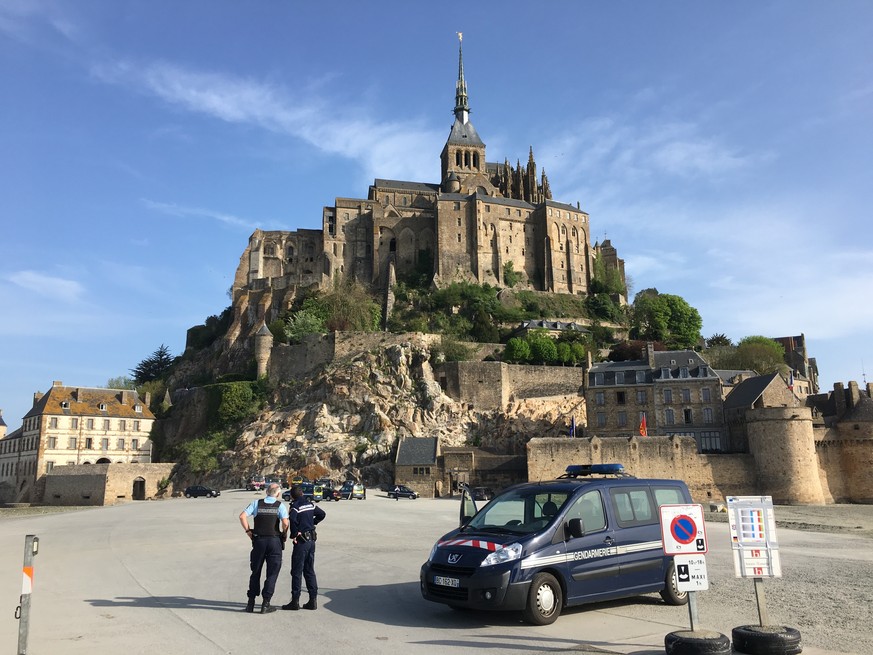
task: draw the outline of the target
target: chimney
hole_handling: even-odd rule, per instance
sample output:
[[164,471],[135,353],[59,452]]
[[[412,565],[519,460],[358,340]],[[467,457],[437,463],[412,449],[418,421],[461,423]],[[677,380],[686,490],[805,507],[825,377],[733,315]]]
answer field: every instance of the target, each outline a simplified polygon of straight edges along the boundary
[[841,383],[834,383],[833,398],[834,398],[836,419],[839,420],[846,414],[846,398],[844,390],[844,385]]
[[35,392],[33,395],[33,406],[35,407],[44,395],[42,392]]
[[151,392],[146,392],[144,395],[144,405],[148,407],[149,405],[150,407],[151,397]]
[[130,395],[130,391],[126,390],[122,390],[121,395],[121,404],[124,405],[128,405],[129,403]]
[[63,385],[62,381],[55,380],[52,384],[52,387],[62,387]]
[[76,402],[83,402],[82,388],[76,388],[76,389],[73,395]]
[[654,344],[651,342],[647,342],[646,348],[648,365],[650,369],[655,369]]
[[860,402],[860,391],[858,383],[855,381],[849,381],[848,408],[851,409],[855,408]]

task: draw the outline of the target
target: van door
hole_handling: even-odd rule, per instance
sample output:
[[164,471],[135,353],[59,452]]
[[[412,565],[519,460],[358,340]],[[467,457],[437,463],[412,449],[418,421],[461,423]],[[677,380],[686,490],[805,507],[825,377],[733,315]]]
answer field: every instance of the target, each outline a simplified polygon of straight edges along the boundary
[[609,499],[616,522],[615,529],[616,544],[621,554],[620,586],[629,593],[663,583],[664,565],[665,558],[661,541],[660,518],[648,485],[630,486],[621,485],[609,488]]
[[[567,599],[569,603],[579,602],[583,600],[595,600],[600,596],[609,594],[615,590],[615,583],[620,573],[619,557],[615,548],[614,533],[608,521],[604,499],[599,488],[584,493],[569,507],[564,517],[562,529],[564,533],[566,560]],[[581,519],[584,535],[574,538],[569,532],[568,527],[570,519]]]

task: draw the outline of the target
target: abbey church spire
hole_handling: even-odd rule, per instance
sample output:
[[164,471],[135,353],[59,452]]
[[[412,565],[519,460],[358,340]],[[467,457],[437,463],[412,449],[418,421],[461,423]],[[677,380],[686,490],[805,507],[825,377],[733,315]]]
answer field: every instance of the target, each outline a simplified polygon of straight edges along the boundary
[[483,189],[493,193],[493,186],[486,176],[485,144],[480,138],[469,118],[470,112],[463,64],[462,33],[459,32],[459,59],[454,111],[454,121],[447,141],[441,155],[441,182],[444,191],[455,193],[469,193],[471,189]]
[[463,36],[461,32],[458,32],[459,44],[459,66],[458,79],[456,85],[456,101],[454,111],[456,118],[463,124],[469,123],[469,109],[466,82],[464,76],[462,42]]

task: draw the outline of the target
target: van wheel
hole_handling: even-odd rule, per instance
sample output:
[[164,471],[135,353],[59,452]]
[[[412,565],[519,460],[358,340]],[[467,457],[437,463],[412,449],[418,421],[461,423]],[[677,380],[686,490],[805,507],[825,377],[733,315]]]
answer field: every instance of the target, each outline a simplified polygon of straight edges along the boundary
[[688,591],[678,591],[678,582],[675,568],[675,564],[672,560],[666,572],[664,589],[661,590],[660,595],[665,602],[670,605],[680,606],[688,603]]
[[553,623],[560,614],[562,607],[562,589],[555,577],[547,573],[540,573],[534,577],[529,591],[527,605],[523,613],[525,620],[535,625],[547,625]]

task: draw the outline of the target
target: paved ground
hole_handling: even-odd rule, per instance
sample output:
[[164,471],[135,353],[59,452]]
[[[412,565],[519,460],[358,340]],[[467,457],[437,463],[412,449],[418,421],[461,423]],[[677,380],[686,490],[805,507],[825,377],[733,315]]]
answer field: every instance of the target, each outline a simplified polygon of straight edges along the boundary
[[[258,494],[226,490],[219,499],[177,499],[62,512],[39,508],[0,510],[0,589],[6,610],[0,613],[0,642],[11,651],[19,629],[13,613],[20,591],[24,535],[37,534],[41,547],[36,559],[29,653],[84,654],[104,653],[214,655],[220,653],[271,653],[302,649],[341,654],[395,653],[406,655],[441,653],[448,648],[457,654],[548,653],[653,655],[663,652],[664,634],[688,628],[687,609],[664,606],[656,595],[568,610],[553,626],[536,627],[523,624],[515,614],[461,613],[422,600],[418,588],[418,570],[435,540],[457,524],[457,503],[449,499],[393,501],[372,492],[367,500],[322,504],[329,516],[319,533],[317,565],[320,583],[320,609],[315,612],[280,612],[267,616],[244,614],[248,545],[235,516]],[[870,622],[854,620],[841,626],[840,605],[873,605],[868,581],[873,565],[873,505],[814,508],[776,508],[786,576],[768,588],[773,620],[802,629],[806,655],[837,653],[873,654]],[[732,626],[755,623],[756,615],[750,581],[732,579],[727,526],[713,515],[708,531],[712,550],[707,560],[713,589],[700,593],[702,626],[729,634]],[[811,608],[795,605],[793,579],[804,581],[804,594],[818,593]],[[845,570],[843,575],[810,576],[810,570],[835,562]],[[290,587],[286,558],[276,600],[286,602]]]

